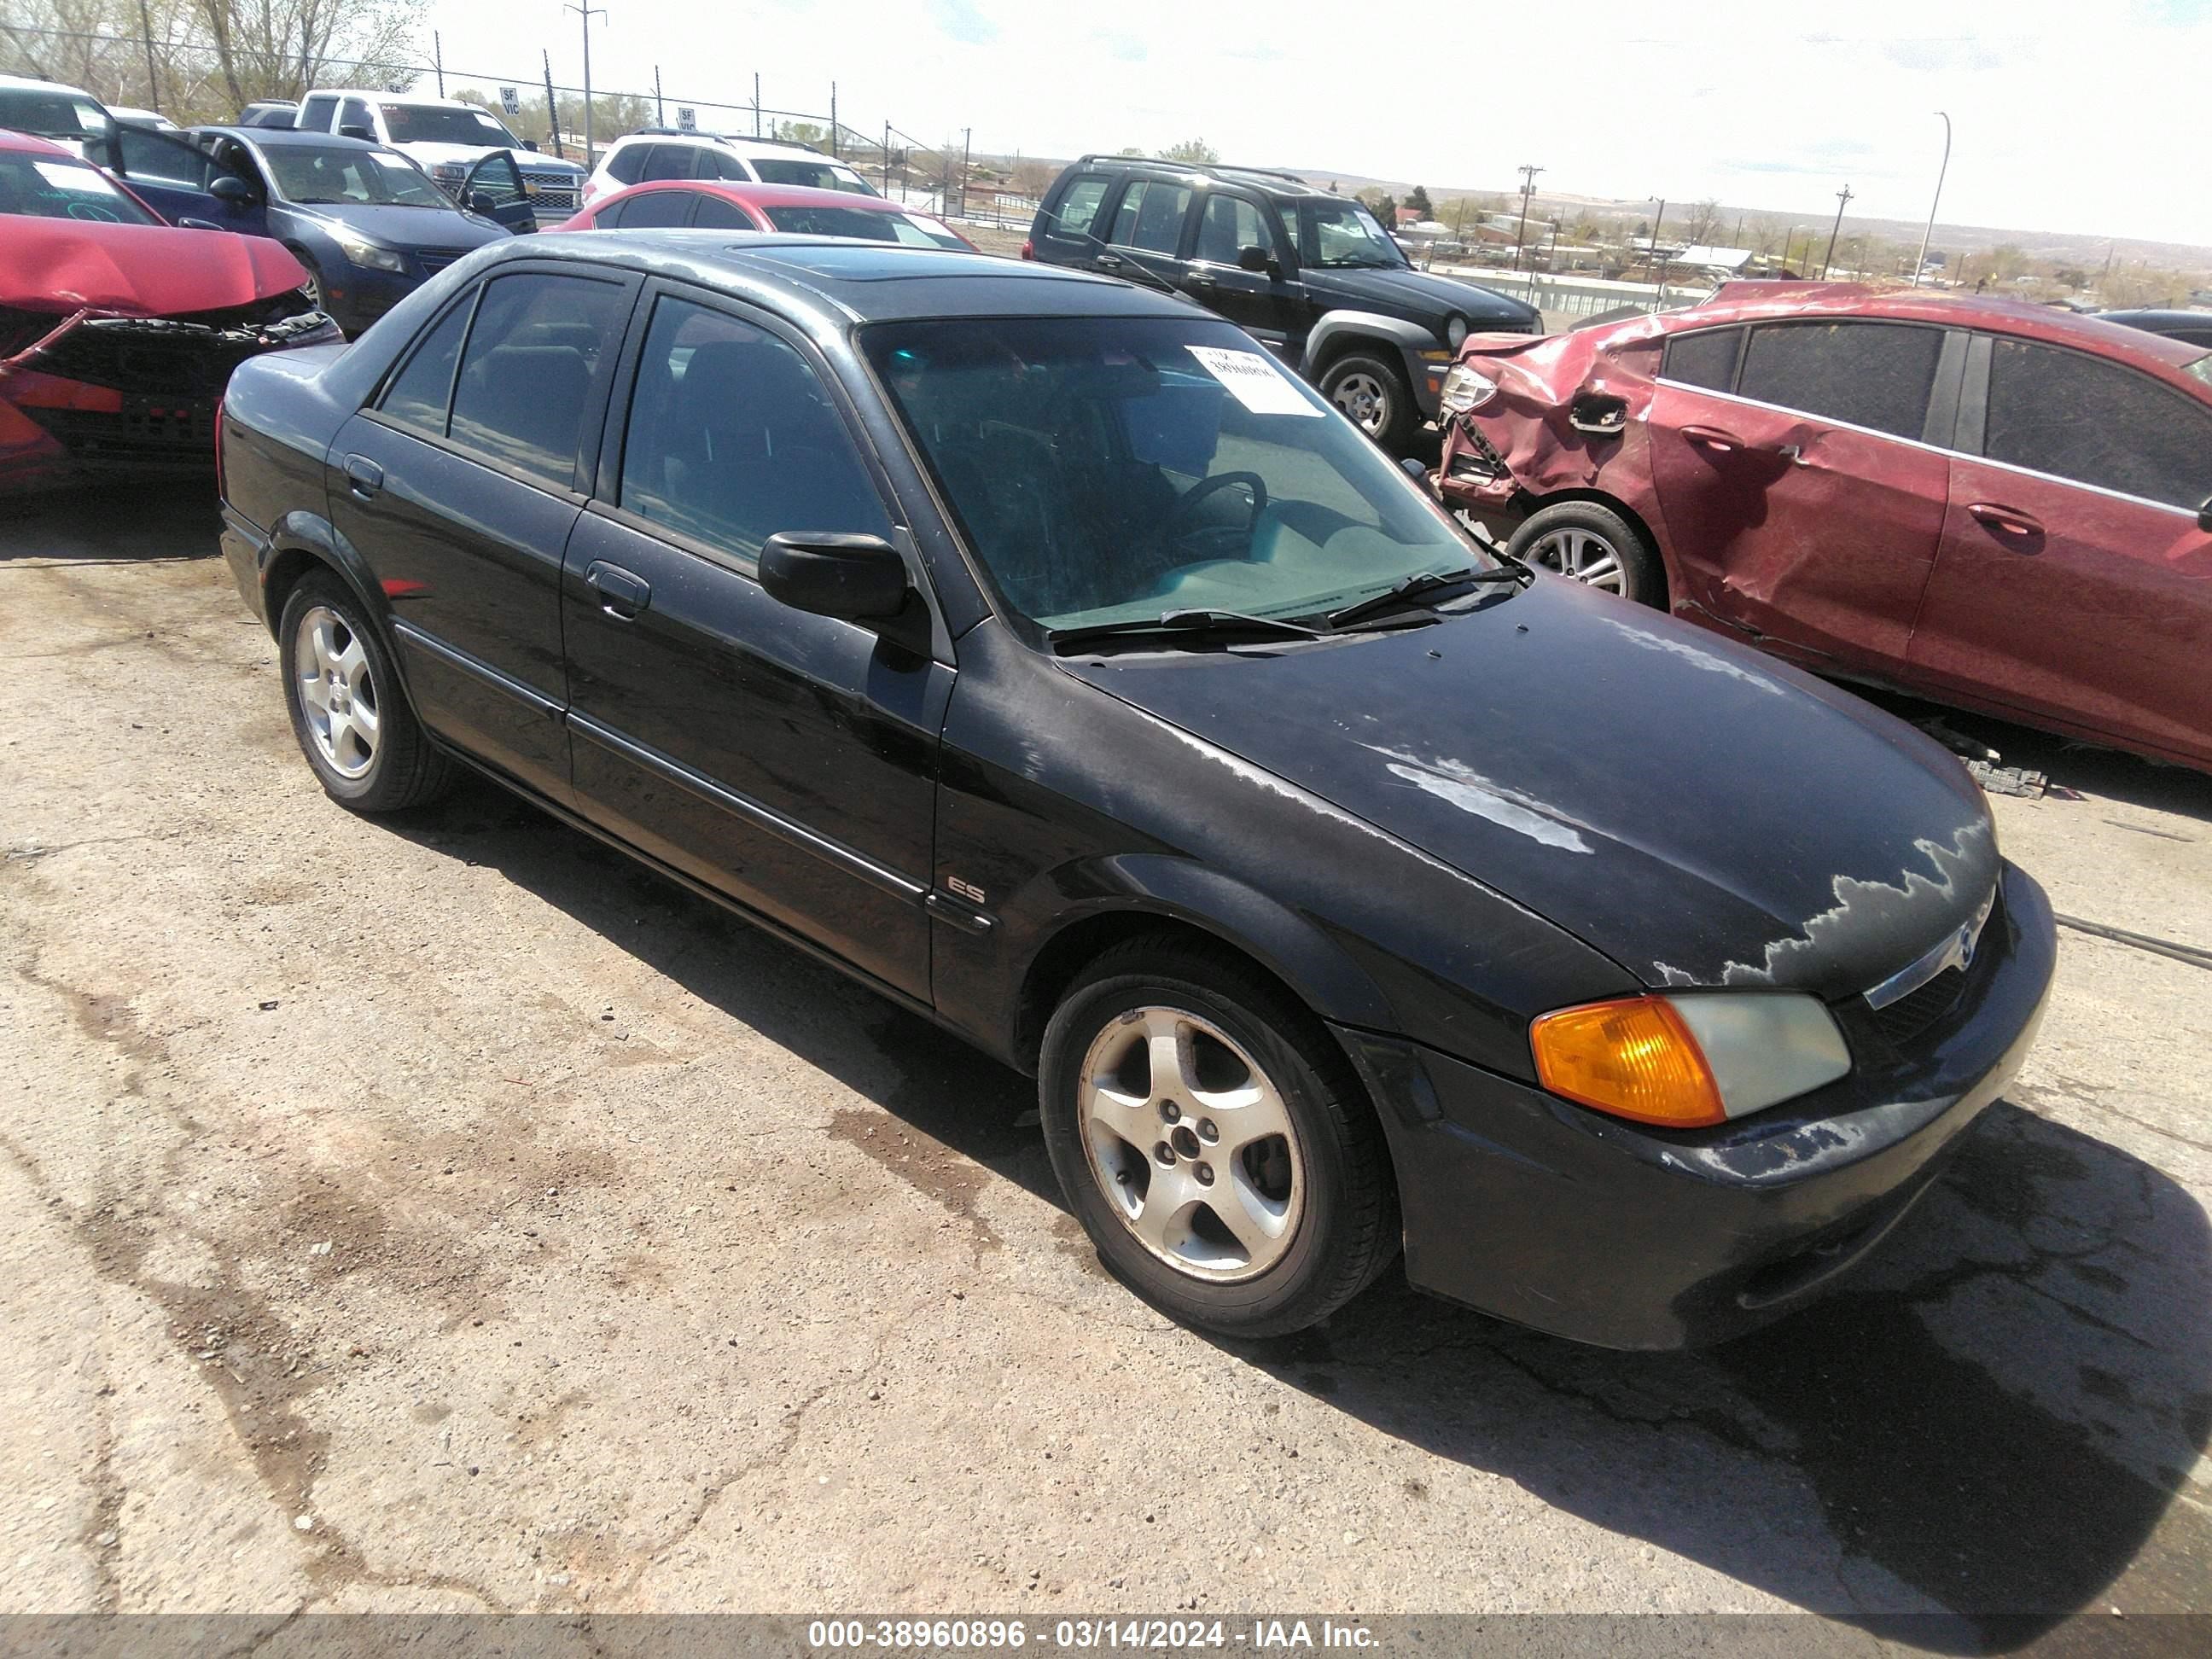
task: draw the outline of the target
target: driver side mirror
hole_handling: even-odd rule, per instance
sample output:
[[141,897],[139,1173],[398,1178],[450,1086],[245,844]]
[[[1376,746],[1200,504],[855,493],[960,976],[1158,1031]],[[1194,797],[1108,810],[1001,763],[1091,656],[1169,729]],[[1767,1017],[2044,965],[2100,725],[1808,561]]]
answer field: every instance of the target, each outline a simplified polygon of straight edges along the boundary
[[533,138],[526,138],[523,142],[523,149],[532,153],[537,153],[539,149],[538,142]]
[[1267,250],[1256,245],[1240,247],[1237,263],[1241,270],[1249,272],[1279,275],[1279,265]]
[[350,123],[341,125],[337,129],[337,136],[368,142],[374,142],[375,136],[373,128],[364,124]]
[[222,174],[212,180],[209,186],[209,195],[234,212],[243,211],[253,203],[254,193],[246,181],[233,174]]
[[2197,521],[2198,529],[2212,534],[2212,499],[2208,499],[2200,507]]
[[470,192],[467,201],[467,206],[471,212],[488,217],[495,215],[499,204],[492,193],[484,190],[479,189]]
[[1401,461],[1401,469],[1433,500],[1441,501],[1441,497],[1435,482],[1426,465],[1419,458],[1407,457]]
[[914,592],[900,552],[880,537],[866,533],[795,531],[769,536],[762,550],[757,568],[762,588],[771,599],[803,612],[873,625],[883,636],[918,652],[927,649],[927,615]]

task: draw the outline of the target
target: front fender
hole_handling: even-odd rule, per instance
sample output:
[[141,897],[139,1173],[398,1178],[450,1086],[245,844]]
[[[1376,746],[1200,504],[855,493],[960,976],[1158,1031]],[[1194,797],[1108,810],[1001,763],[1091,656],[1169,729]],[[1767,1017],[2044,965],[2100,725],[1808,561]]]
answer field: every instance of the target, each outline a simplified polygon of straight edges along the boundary
[[[1449,362],[1443,340],[1425,325],[1378,313],[1341,309],[1327,312],[1318,319],[1307,337],[1304,356],[1310,374],[1345,350],[1364,344],[1395,352],[1418,405],[1425,417],[1437,414],[1442,380]],[[1432,362],[1426,354],[1437,354]]]

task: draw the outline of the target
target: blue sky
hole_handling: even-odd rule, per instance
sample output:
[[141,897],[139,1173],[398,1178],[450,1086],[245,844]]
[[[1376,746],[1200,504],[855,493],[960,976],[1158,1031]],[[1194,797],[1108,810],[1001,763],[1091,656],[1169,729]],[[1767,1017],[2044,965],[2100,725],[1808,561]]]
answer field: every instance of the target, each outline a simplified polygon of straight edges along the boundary
[[[1385,0],[1352,9],[1244,0],[1117,0],[1109,8],[980,0],[848,0],[834,6],[783,0],[734,7],[692,0],[607,0],[611,15],[593,27],[594,83],[649,88],[656,63],[669,90],[702,99],[747,99],[757,70],[767,104],[820,110],[835,78],[844,118],[871,130],[884,119],[931,143],[973,126],[978,149],[1061,155],[1201,136],[1233,159],[1502,190],[1522,161],[1543,165],[1542,187],[1600,197],[1663,196],[1820,216],[1848,182],[1855,214],[1911,220],[1925,215],[1942,146],[1942,108],[1956,131],[1942,217],[1951,222],[2212,243],[2212,196],[2203,185],[2202,86],[2212,58],[2212,0],[1861,0],[1820,13],[1760,0],[1703,0],[1687,7],[1583,0],[1549,11]],[[539,46],[551,46],[556,78],[572,84],[580,74],[579,22],[551,0],[432,0],[449,64],[534,77]]]

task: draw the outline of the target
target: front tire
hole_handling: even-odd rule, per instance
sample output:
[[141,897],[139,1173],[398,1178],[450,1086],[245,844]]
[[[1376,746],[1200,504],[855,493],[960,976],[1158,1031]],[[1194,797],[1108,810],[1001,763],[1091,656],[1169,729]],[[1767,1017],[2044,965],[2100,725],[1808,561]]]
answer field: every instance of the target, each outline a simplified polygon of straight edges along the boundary
[[1620,513],[1595,501],[1570,501],[1540,508],[1515,529],[1507,551],[1528,563],[1656,609],[1667,606],[1662,565],[1644,537]]
[[1401,368],[1376,356],[1354,352],[1333,360],[1321,375],[1319,389],[1325,397],[1392,455],[1401,454],[1409,444],[1415,423],[1413,398]]
[[451,787],[453,763],[433,746],[400,691],[394,665],[353,592],[332,574],[317,573],[301,579],[288,595],[279,622],[280,660],[289,713],[299,746],[329,796],[351,810],[368,815],[394,811],[427,803]]
[[1065,996],[1046,1030],[1039,1074],[1041,1123],[1068,1204],[1111,1271],[1170,1317],[1228,1337],[1255,1338],[1286,1334],[1319,1322],[1366,1286],[1395,1255],[1400,1236],[1395,1191],[1379,1123],[1354,1073],[1312,1015],[1234,957],[1172,942],[1138,940],[1106,952]]

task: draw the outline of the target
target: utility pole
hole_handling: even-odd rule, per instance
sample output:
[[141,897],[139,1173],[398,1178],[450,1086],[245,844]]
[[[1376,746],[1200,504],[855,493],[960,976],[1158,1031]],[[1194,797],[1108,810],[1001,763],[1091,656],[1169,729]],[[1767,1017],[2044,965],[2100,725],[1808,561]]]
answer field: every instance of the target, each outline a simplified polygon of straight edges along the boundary
[[891,152],[890,140],[891,130],[890,123],[886,121],[884,127],[882,160],[883,193],[888,198],[890,192],[890,159]]
[[830,149],[832,158],[836,159],[840,155],[837,89],[836,82],[833,81],[830,85]]
[[666,126],[661,77],[659,67],[656,63],[653,70],[655,109],[655,125]]
[[156,79],[155,54],[151,35],[150,19],[147,0],[140,0],[142,33],[149,82],[148,94],[148,106],[159,110],[158,82]]
[[1650,261],[1655,265],[1657,276],[1657,301],[1663,303],[1665,290],[1665,262],[1659,257],[1660,234],[1667,206],[1666,198],[1654,198],[1657,204],[1657,212],[1651,224],[1651,234],[1647,252]]
[[1848,184],[1837,194],[1839,204],[1822,267],[1821,280],[1826,280],[1832,262],[1842,217],[1848,203],[1853,197],[1853,193]]
[[1513,268],[1517,271],[1521,269],[1527,223],[1535,176],[1547,168],[1524,164],[1518,169],[1523,179],[1522,191],[1522,199]]
[[1926,263],[1926,256],[1948,166],[1952,138],[1952,125],[1947,112],[1936,112],[1944,122],[1945,134],[1943,155],[1935,192],[1911,285],[1917,288]]
[[960,216],[964,220],[967,213],[967,197],[972,143],[972,127],[963,129],[963,156],[959,192]]
[[550,66],[550,51],[541,48],[541,57],[548,106],[549,131],[548,137],[556,155],[565,160],[565,150],[562,144],[556,98]]
[[608,15],[605,8],[574,3],[570,0],[562,9],[579,13],[582,27],[583,105],[585,166],[588,172],[594,162],[589,24],[594,14],[603,19]]
[[757,139],[761,137],[761,91],[759,73],[755,72],[753,78],[753,95],[752,99],[753,112],[754,136]]
[[441,32],[434,30],[434,70],[438,96],[442,99],[446,96],[446,88],[442,62],[442,46]]

